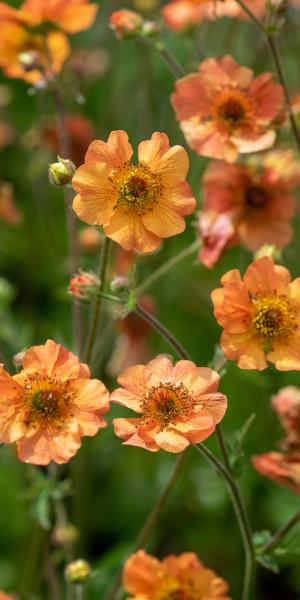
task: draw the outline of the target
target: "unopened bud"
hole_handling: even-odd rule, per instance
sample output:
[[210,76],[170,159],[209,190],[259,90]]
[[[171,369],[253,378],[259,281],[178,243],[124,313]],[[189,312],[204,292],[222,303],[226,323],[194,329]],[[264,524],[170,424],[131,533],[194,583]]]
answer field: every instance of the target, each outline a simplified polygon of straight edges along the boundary
[[66,566],[65,572],[65,576],[67,580],[71,583],[76,584],[81,584],[86,582],[91,572],[91,568],[88,562],[82,559],[78,559],[71,562]]
[[70,295],[80,302],[89,303],[93,301],[97,295],[99,290],[100,282],[99,278],[93,273],[81,271],[71,279],[69,285],[68,291]]
[[125,9],[121,9],[112,13],[110,19],[110,27],[115,33],[118,38],[124,39],[128,39],[136,37],[140,35],[142,31],[144,20],[142,16],[137,12]]
[[52,533],[52,539],[53,543],[59,546],[62,546],[75,543],[78,539],[78,530],[75,526],[70,523],[65,524],[67,525],[62,525],[55,527]]
[[123,276],[116,276],[111,282],[110,286],[112,291],[115,292],[121,292],[129,289],[130,287],[130,282],[128,278]]
[[24,350],[17,353],[13,356],[13,363],[16,368],[17,369],[21,369],[23,366],[23,360],[26,350]]
[[281,252],[277,247],[276,245],[272,244],[264,244],[254,255],[255,260],[259,259],[263,257],[268,257],[272,259],[275,263],[277,262],[281,262],[282,258],[282,256]]
[[29,72],[33,70],[38,69],[41,67],[41,61],[39,52],[35,50],[29,50],[31,51],[27,51],[21,52],[18,56],[19,62],[24,70],[24,71]]
[[72,161],[68,159],[64,159],[58,156],[58,162],[52,163],[49,166],[49,179],[51,183],[55,186],[63,186],[71,183],[71,181],[75,173],[76,169],[75,165]]

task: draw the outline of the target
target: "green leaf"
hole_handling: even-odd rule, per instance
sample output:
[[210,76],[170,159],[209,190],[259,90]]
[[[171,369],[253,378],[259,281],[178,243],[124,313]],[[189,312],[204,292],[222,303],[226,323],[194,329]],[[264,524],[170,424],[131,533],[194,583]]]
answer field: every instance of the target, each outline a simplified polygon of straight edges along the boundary
[[278,574],[279,572],[279,567],[277,562],[273,555],[269,555],[265,554],[267,555],[256,556],[256,561],[260,564],[266,569],[274,573]]

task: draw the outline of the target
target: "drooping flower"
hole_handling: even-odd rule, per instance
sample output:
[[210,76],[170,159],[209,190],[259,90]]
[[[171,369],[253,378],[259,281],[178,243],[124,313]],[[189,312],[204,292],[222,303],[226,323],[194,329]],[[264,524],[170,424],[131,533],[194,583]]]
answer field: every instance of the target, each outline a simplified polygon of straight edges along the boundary
[[288,386],[279,390],[277,394],[272,399],[272,405],[280,419],[283,426],[288,436],[280,443],[281,448],[288,451],[300,451],[300,389],[294,386]]
[[237,160],[239,153],[245,153],[254,152],[265,149],[273,145],[275,138],[275,132],[272,123],[281,111],[283,104],[283,91],[281,86],[276,84],[272,73],[264,73],[255,78],[251,69],[239,65],[232,57],[228,55],[220,59],[210,58],[203,61],[199,66],[198,73],[189,74],[176,82],[176,89],[171,98],[174,109],[181,128],[190,147],[201,155],[233,162]]
[[[295,157],[291,150],[275,150],[266,154],[261,158],[252,158],[244,164],[230,165],[226,162],[214,161],[210,164],[203,178],[203,210],[200,216],[199,227],[199,233],[203,240],[203,247],[199,256],[207,266],[213,266],[230,240],[230,244],[242,244],[254,252],[266,243],[275,245],[280,249],[289,243],[292,237],[291,220],[296,210],[296,200],[292,192],[300,182],[300,163]],[[231,233],[229,224],[224,233],[223,221],[231,223]],[[212,225],[208,228],[207,223],[212,221]]]
[[252,457],[252,463],[255,469],[262,475],[278,483],[279,485],[286,486],[297,494],[300,494],[300,454],[285,454],[277,452],[272,452]]
[[89,28],[93,23],[95,19],[98,5],[87,0],[25,0],[22,5],[20,11],[29,14],[34,25],[39,25],[42,23],[50,23],[55,25],[64,31],[72,34]]
[[274,263],[269,257],[264,257],[251,263],[242,279],[237,268],[226,273],[221,280],[224,287],[213,291],[212,296],[215,316],[218,322],[223,328],[221,339],[221,346],[225,354],[229,359],[238,361],[238,366],[243,369],[255,369],[262,370],[267,367],[267,361],[273,362],[278,370],[300,370],[300,278],[291,281],[291,275],[287,269]]
[[80,446],[82,436],[93,436],[106,425],[103,415],[109,408],[109,393],[101,381],[90,379],[90,372],[88,366],[80,362],[76,356],[52,340],[48,340],[44,345],[30,347],[24,354],[22,371],[11,377],[2,367],[0,371],[0,442],[7,444],[16,442],[19,460],[33,464],[46,465],[53,461],[60,464],[65,463],[76,453]]
[[63,33],[55,31],[49,33],[47,37],[47,47],[46,49],[45,39],[42,34],[32,32],[23,25],[16,22],[3,20],[0,24],[0,66],[8,77],[22,79],[30,83],[36,83],[60,72],[70,52],[70,46],[67,38]]
[[185,181],[189,165],[187,153],[181,146],[170,147],[167,135],[157,132],[153,134],[151,139],[140,143],[138,149],[139,162],[135,164],[130,162],[133,152],[126,133],[122,131],[112,131],[107,142],[96,140],[90,145],[85,158],[85,163],[77,170],[73,179],[73,187],[78,193],[72,205],[76,213],[83,221],[93,225],[102,225],[106,235],[117,242],[126,250],[136,249],[142,252],[151,252],[160,246],[162,238],[166,238],[182,232],[185,228],[184,216],[192,213],[195,208],[195,201],[190,188]]
[[140,550],[128,558],[124,566],[123,577],[123,584],[128,600],[169,600],[173,599],[200,600],[229,600],[227,583],[212,570],[205,567],[195,553],[188,552],[177,555],[169,555],[161,561],[142,550]]
[[216,424],[222,420],[226,411],[227,403],[226,396],[218,392],[219,374],[208,368],[197,367],[193,362],[186,360],[180,360],[174,367],[170,360],[163,356],[159,356],[145,365],[137,365],[129,368],[118,377],[118,382],[122,387],[114,391],[111,396],[111,401],[130,408],[140,415],[136,418],[120,418],[114,419],[115,434],[125,440],[124,444],[139,446],[154,452],[163,449],[170,452],[182,452],[190,443],[198,443],[205,439],[215,431]]

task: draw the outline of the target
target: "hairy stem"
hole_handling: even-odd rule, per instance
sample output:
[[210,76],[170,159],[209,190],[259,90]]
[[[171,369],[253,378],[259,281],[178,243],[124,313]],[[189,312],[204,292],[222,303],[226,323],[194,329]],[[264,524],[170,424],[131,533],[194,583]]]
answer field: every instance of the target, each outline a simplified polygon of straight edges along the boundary
[[300,508],[289,520],[286,524],[275,533],[259,550],[259,554],[266,554],[276,546],[281,540],[300,520]]
[[[167,500],[174,486],[181,468],[184,459],[184,455],[182,452],[177,458],[170,476],[166,483],[166,484],[157,500],[150,511],[137,537],[132,551],[135,552],[139,549],[144,547],[149,539],[165,506]],[[118,597],[119,592],[121,585],[122,569],[118,574],[112,588],[108,592],[104,598],[104,600],[113,600]]]
[[290,94],[287,83],[281,63],[274,36],[276,35],[276,31],[269,31],[259,20],[246,5],[243,0],[236,0],[237,3],[248,16],[253,23],[260,31],[264,37],[272,57],[278,78],[283,88],[288,113],[291,126],[298,150],[300,152],[300,133],[293,113]]
[[208,461],[222,477],[225,481],[236,515],[244,547],[245,555],[245,570],[243,584],[243,588],[241,600],[248,600],[250,597],[250,592],[254,560],[254,556],[251,532],[248,527],[248,519],[247,517],[239,488],[231,473],[227,469],[204,444],[193,445],[197,451],[205,457]]
[[97,329],[100,317],[102,302],[102,297],[101,293],[105,286],[108,263],[109,258],[110,242],[109,238],[105,237],[103,248],[101,254],[100,268],[99,275],[100,281],[99,294],[96,299],[92,319],[85,357],[85,362],[88,363],[90,362],[92,357],[97,331]]
[[156,330],[176,351],[179,356],[187,360],[190,360],[189,356],[181,344],[165,326],[155,317],[150,313],[143,308],[140,304],[137,304],[135,311],[139,316],[150,324],[152,328]]

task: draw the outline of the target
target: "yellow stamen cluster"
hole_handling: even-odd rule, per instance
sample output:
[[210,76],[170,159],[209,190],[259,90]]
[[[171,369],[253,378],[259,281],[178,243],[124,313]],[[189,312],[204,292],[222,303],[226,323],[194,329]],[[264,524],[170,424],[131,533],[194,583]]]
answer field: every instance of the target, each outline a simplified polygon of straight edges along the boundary
[[155,600],[200,600],[199,591],[196,592],[188,583],[180,582],[174,579],[165,579],[158,593],[155,597]]
[[37,374],[28,377],[25,383],[21,397],[25,409],[24,422],[28,425],[37,425],[43,423],[50,423],[58,425],[63,416],[66,415],[66,410],[71,408],[69,407],[73,397],[73,393],[69,388],[69,383],[57,381],[56,379],[45,376],[41,376]]
[[143,419],[146,424],[154,423],[159,425],[162,430],[174,423],[178,417],[183,418],[187,417],[190,414],[194,404],[193,400],[187,388],[182,383],[176,384],[165,382],[159,384],[159,386],[151,388],[145,397],[142,403]]
[[128,212],[132,210],[140,216],[152,209],[162,195],[162,183],[159,175],[152,172],[147,165],[141,163],[137,165],[127,164],[119,169],[113,174],[111,179],[116,191],[116,204],[115,208],[122,207]]
[[265,297],[258,300],[254,301],[254,310],[252,318],[252,324],[256,333],[263,338],[271,341],[275,338],[286,338],[295,328],[295,317],[294,312],[291,308],[288,300],[284,297],[279,297],[273,296],[271,297]]

